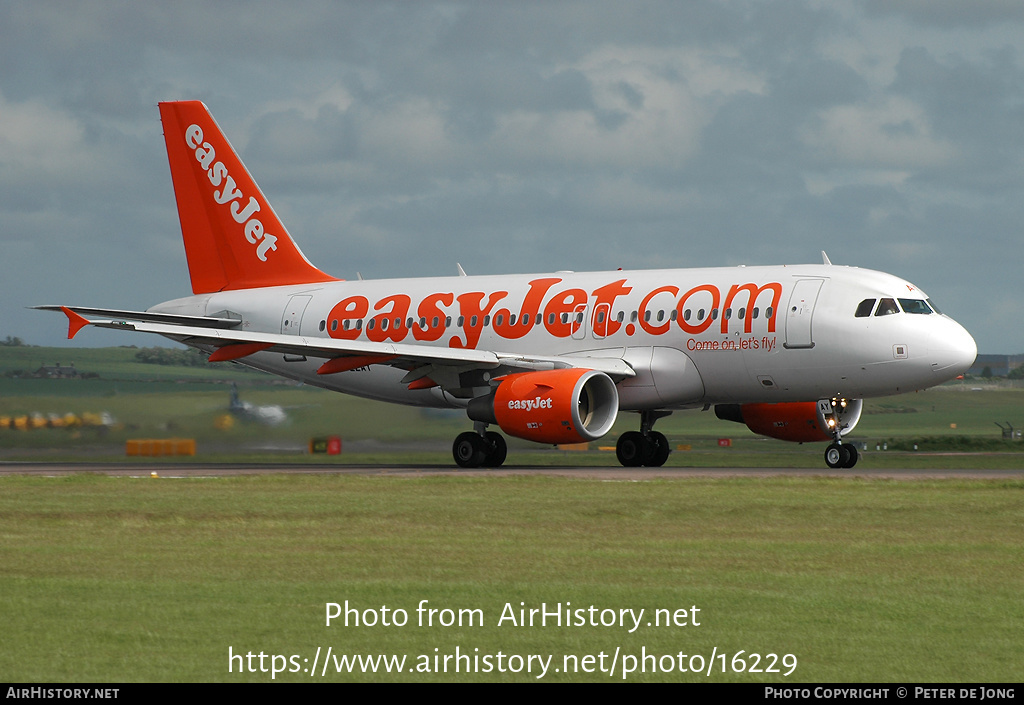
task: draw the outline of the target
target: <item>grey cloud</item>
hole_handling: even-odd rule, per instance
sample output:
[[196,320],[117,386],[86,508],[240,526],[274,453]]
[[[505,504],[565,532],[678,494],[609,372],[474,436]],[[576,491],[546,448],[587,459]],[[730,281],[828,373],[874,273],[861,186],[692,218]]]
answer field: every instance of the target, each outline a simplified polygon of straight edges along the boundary
[[[329,272],[380,277],[450,274],[457,259],[473,273],[816,261],[822,248],[838,263],[888,270],[920,284],[957,318],[1019,289],[1019,238],[1024,170],[1024,39],[994,25],[1021,20],[1020,3],[983,0],[966,17],[955,2],[716,2],[334,3],[0,3],[0,119],[29,116],[0,133],[0,272],[11,307],[2,332],[42,343],[60,340],[60,322],[19,306],[57,301],[126,307],[150,304],[188,292],[188,280],[155,103],[189,97],[206,101],[308,256]],[[971,327],[986,352],[1024,350],[1024,334],[991,319]],[[59,150],[47,150],[32,128],[49,129]],[[101,334],[96,344],[119,343]]]
[[1019,152],[1008,145],[1021,144],[1024,133],[1024,71],[1020,65],[1016,53],[1006,48],[991,52],[987,62],[972,62],[955,54],[946,55],[941,61],[922,47],[912,47],[903,51],[896,69],[897,76],[890,89],[895,93],[906,96],[927,107],[934,126],[939,133],[962,145],[962,166],[973,169],[983,164],[986,171],[996,164],[1014,169],[1018,167]]
[[1014,0],[974,0],[967,2],[956,0],[865,0],[864,5],[865,10],[869,15],[886,16],[899,16],[921,25],[939,27],[947,29],[985,27],[1010,22],[1015,23],[1024,22],[1024,5]]

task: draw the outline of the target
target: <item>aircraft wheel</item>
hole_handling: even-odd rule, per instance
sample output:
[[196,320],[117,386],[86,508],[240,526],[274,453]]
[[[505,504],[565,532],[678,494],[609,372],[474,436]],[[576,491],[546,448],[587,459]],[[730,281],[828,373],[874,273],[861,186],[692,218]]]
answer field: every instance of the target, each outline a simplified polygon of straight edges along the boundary
[[619,438],[616,447],[616,454],[620,464],[626,467],[638,467],[643,465],[645,459],[647,442],[643,435],[639,432],[631,431],[622,434]]
[[837,443],[833,443],[827,447],[824,455],[826,464],[832,469],[847,467],[846,463],[850,462],[851,453],[847,445],[841,445]]
[[464,468],[474,468],[482,465],[487,455],[487,448],[483,439],[480,435],[474,432],[464,432],[455,439],[453,446],[453,456],[457,465]]
[[854,444],[842,444],[842,447],[847,449],[849,453],[849,460],[842,466],[845,468],[851,468],[855,466],[859,458],[858,450]]
[[486,433],[486,440],[485,445],[489,444],[489,449],[486,453],[483,463],[484,467],[500,467],[505,461],[507,454],[507,445],[505,440],[502,435],[496,432],[490,431]]
[[649,450],[648,456],[645,460],[644,465],[650,467],[661,467],[668,459],[670,452],[670,448],[668,440],[662,433],[652,431],[646,439]]

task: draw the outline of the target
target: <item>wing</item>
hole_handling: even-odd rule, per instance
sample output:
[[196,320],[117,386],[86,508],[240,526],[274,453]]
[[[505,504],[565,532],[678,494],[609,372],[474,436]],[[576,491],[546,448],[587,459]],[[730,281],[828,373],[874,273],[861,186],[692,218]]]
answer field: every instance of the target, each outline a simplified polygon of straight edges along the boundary
[[521,371],[581,368],[599,370],[617,380],[635,376],[634,371],[623,359],[612,357],[554,356],[535,356],[522,353],[440,347],[419,344],[385,343],[243,331],[240,320],[235,319],[54,305],[32,307],[36,309],[63,312],[69,319],[68,339],[73,338],[85,325],[157,334],[210,353],[210,361],[240,360],[261,351],[325,360],[316,373],[331,374],[375,364],[383,364],[406,370],[402,383],[409,384],[411,389],[435,386],[457,387],[459,383],[447,381],[468,370],[496,370],[503,374]]

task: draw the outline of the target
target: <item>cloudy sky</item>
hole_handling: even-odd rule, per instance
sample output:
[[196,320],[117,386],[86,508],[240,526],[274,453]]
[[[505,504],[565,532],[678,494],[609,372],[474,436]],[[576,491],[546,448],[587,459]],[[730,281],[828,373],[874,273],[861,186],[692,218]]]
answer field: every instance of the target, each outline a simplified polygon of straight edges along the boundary
[[[62,344],[64,319],[23,307],[50,302],[140,309],[190,292],[157,108],[160,100],[201,99],[208,105],[308,257],[322,269],[343,278],[450,275],[458,260],[470,274],[820,262],[821,249],[836,263],[886,271],[913,281],[974,334],[982,353],[1024,352],[1022,227],[1024,217],[1024,4],[1018,0],[710,1],[664,2],[173,2],[10,2],[0,2],[0,281],[4,300],[0,332],[38,344]],[[87,345],[158,344],[110,331],[85,330],[74,343]]]

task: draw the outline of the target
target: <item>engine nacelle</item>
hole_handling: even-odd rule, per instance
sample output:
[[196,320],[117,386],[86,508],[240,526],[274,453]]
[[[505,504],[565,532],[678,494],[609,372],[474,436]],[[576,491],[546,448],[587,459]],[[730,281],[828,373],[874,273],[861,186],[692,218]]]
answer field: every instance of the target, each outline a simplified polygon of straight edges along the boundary
[[845,435],[855,427],[862,413],[863,401],[859,399],[851,400],[836,398],[817,402],[764,403],[737,405],[733,404],[716,405],[715,412],[718,418],[745,424],[753,432],[770,437],[795,442],[829,441],[834,439],[833,430],[837,424],[841,435]]
[[556,444],[584,442],[600,438],[612,428],[618,412],[618,394],[614,383],[609,376],[599,371],[576,368],[517,373],[500,378],[497,388],[489,395],[473,399],[466,410],[471,419],[488,423],[495,423],[507,434],[535,442]]

